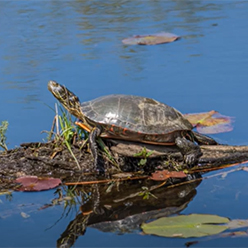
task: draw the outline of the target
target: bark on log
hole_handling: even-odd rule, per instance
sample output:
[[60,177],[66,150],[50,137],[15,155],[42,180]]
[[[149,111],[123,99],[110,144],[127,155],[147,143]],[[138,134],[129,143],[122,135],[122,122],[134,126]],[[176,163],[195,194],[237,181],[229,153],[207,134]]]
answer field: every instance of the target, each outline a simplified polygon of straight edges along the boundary
[[[201,150],[203,154],[199,160],[199,164],[212,167],[217,166],[233,163],[240,163],[248,160],[248,146],[240,146],[218,145],[201,145]],[[110,148],[112,151],[121,155],[128,157],[133,157],[133,154],[137,154],[141,153],[143,147],[145,147],[148,154],[152,150],[154,152],[149,156],[150,158],[161,157],[161,156],[173,158],[179,161],[182,161],[183,157],[176,147],[170,147],[147,145],[140,146],[140,144],[121,142]],[[143,157],[141,156],[135,156],[138,157]]]
[[[0,180],[14,178],[23,175],[29,175],[53,177],[64,179],[67,181],[79,180],[79,175],[81,180],[86,176],[88,181],[90,176],[94,177],[96,176],[89,173],[93,160],[91,155],[86,148],[80,149],[80,144],[71,145],[72,151],[77,159],[82,170],[79,170],[76,162],[71,154],[66,147],[52,142],[48,143],[32,143],[22,144],[21,147],[5,152],[0,153]],[[203,155],[200,159],[199,164],[202,165],[198,168],[213,167],[218,167],[222,165],[233,163],[240,163],[248,160],[248,146],[238,146],[218,145],[216,146],[201,146]],[[140,144],[122,142],[115,145],[111,146],[111,150],[124,171],[133,171],[143,169],[137,164],[143,155],[134,157],[133,155],[138,153],[144,149]],[[157,164],[165,164],[166,160],[174,159],[180,163],[182,156],[175,147],[153,146],[145,145],[147,153],[152,149],[154,151],[147,159],[147,173],[151,172]],[[109,162],[104,160],[105,169],[108,171],[108,175],[118,170]]]

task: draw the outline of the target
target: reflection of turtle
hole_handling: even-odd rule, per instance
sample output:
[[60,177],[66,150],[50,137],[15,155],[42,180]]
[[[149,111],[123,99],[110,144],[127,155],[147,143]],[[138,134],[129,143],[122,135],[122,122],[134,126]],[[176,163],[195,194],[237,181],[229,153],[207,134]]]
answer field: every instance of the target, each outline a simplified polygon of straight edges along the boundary
[[48,88],[51,92],[69,112],[80,120],[79,125],[89,132],[89,142],[91,150],[95,160],[95,167],[97,164],[97,151],[96,138],[99,136],[105,138],[133,141],[144,143],[159,145],[176,145],[184,156],[185,162],[190,165],[196,164],[201,154],[199,146],[193,142],[195,141],[200,144],[217,144],[214,140],[206,136],[193,132],[191,123],[177,110],[169,106],[152,99],[143,97],[126,95],[111,95],[105,96],[86,102],[80,103],[79,98],[65,87],[53,81],[49,81]]
[[[118,187],[112,187],[109,193],[109,184],[100,184],[84,187],[77,186],[77,191],[78,199],[81,199],[82,203],[80,207],[81,212],[76,215],[66,228],[57,241],[57,247],[72,247],[80,236],[85,234],[86,228],[88,227],[97,229],[102,232],[110,232],[121,235],[129,233],[140,233],[140,225],[147,222],[158,219],[162,217],[166,217],[177,214],[183,211],[194,198],[197,192],[196,188],[203,180],[192,180],[191,174],[187,184],[183,184],[168,188],[168,184],[162,185],[161,184],[151,180],[143,180],[118,182]],[[147,197],[145,201],[143,197],[141,197],[142,192],[141,189],[145,189],[144,193],[148,191],[153,188],[152,193],[154,197]],[[192,178],[200,179],[202,175],[195,173]],[[92,195],[86,202],[84,199],[86,194]],[[101,243],[99,239],[99,246]]]

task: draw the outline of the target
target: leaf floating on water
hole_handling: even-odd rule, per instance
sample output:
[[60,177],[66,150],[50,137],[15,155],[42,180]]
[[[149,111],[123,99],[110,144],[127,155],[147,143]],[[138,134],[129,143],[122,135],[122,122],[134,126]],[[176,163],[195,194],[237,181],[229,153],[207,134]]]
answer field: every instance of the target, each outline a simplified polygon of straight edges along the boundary
[[187,118],[190,123],[194,126],[195,126],[200,123],[204,122],[205,119],[211,118],[214,114],[218,113],[217,111],[213,110],[212,110],[208,112],[196,113],[188,114],[184,114],[184,117]]
[[188,119],[191,124],[195,127],[199,133],[207,134],[211,134],[224,132],[228,132],[233,130],[232,121],[233,123],[233,118],[231,117],[222,115],[216,111],[212,110],[212,111],[201,113],[189,114],[185,114],[184,117]]
[[132,37],[124,39],[121,41],[126,45],[154,45],[158,44],[169,43],[177,40],[181,38],[180,37],[174,34],[165,32],[161,32],[159,33],[148,35],[136,35]]
[[169,178],[184,178],[188,176],[182,171],[172,171],[164,170],[162,171],[157,171],[153,173],[152,174],[150,178],[151,179],[157,181],[164,181],[168,179]]
[[[164,217],[151,222],[147,224],[142,224],[141,227],[145,234],[151,234],[159,236],[168,237],[179,237],[183,238],[196,237],[200,237],[212,235],[222,232],[229,228],[224,224],[229,222],[229,218],[221,217],[216,215],[194,214],[190,215],[181,215],[173,217]],[[221,224],[223,225],[217,225]]]
[[233,219],[235,220],[231,220],[227,225],[229,229],[236,229],[244,227],[248,227],[248,220],[244,219]]
[[39,191],[51,189],[56,187],[60,184],[62,183],[60,179],[56,178],[44,178],[33,176],[24,176],[26,177],[21,177],[16,179],[15,182],[21,184],[21,187],[16,190],[21,191]]
[[233,128],[231,124],[230,123],[226,124],[222,123],[217,124],[212,126],[205,126],[200,124],[196,126],[196,128],[199,133],[206,134],[214,134],[218,133],[229,132],[233,130]]
[[[203,241],[207,241],[215,239],[231,237],[233,238],[236,237],[247,237],[248,235],[247,230],[243,231],[235,231],[220,233],[219,235],[215,235],[211,237],[207,237],[204,239],[203,239],[187,242],[185,244],[186,247],[189,247],[195,244],[202,243]],[[248,220],[240,220],[236,219],[238,220],[231,220],[227,223],[225,224],[228,228],[229,229],[239,229],[242,227],[247,227]]]

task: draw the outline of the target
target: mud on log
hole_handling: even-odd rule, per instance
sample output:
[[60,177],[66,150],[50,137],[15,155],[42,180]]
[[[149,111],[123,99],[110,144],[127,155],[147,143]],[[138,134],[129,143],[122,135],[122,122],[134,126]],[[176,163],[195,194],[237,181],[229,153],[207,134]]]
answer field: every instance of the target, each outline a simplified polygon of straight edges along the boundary
[[[23,175],[33,175],[45,177],[55,177],[70,181],[80,176],[81,181],[83,176],[87,176],[93,162],[92,156],[86,148],[80,149],[80,144],[72,145],[72,151],[77,159],[82,169],[83,170],[79,171],[75,160],[66,147],[61,144],[59,145],[53,142],[47,143],[29,143],[23,144],[19,147],[8,151],[0,153],[0,178],[14,178]],[[182,158],[181,154],[173,147],[151,146],[145,144],[146,152],[153,151],[147,159],[146,165],[141,168],[138,164],[143,155],[134,157],[133,155],[141,152],[144,146],[139,144],[122,142],[111,145],[110,149],[117,161],[123,171],[133,171],[142,170],[148,174],[155,170],[156,166],[170,166],[169,160],[181,164]],[[238,146],[219,145],[215,146],[201,146],[203,154],[199,162],[199,166],[192,169],[207,168],[218,167],[222,165],[233,163],[240,163],[248,160],[248,146]],[[116,167],[112,165],[109,161],[104,159],[104,166],[109,175],[117,171]]]

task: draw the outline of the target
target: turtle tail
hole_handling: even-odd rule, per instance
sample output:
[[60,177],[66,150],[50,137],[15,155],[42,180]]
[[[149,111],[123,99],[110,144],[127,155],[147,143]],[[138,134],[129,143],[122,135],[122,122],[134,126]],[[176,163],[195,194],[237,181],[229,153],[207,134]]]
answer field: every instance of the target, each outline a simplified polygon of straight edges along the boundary
[[208,136],[198,133],[193,131],[194,139],[198,144],[203,145],[218,145],[218,143],[213,139]]

